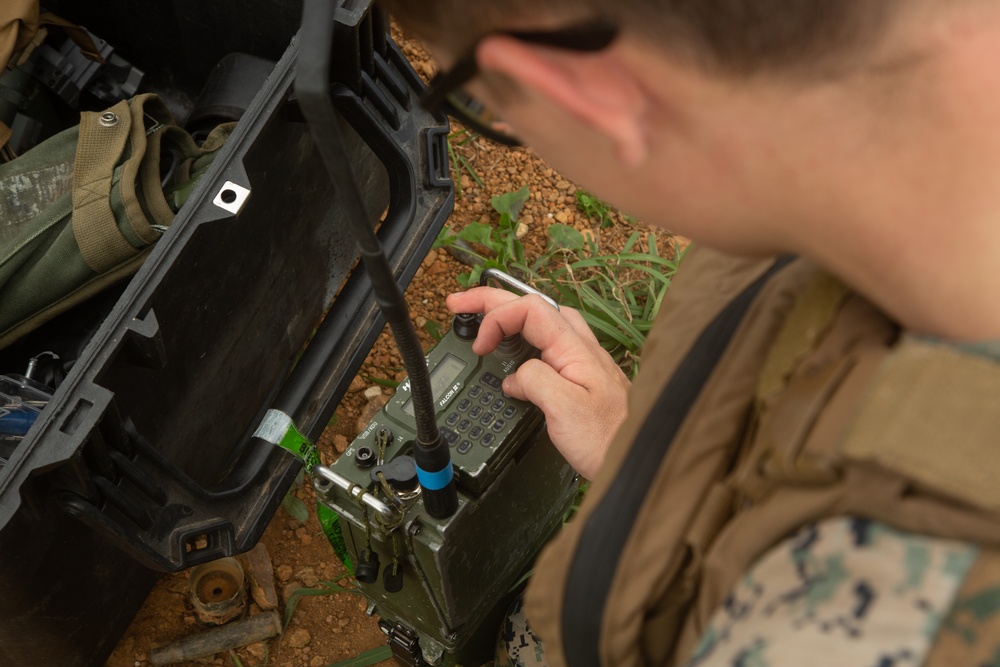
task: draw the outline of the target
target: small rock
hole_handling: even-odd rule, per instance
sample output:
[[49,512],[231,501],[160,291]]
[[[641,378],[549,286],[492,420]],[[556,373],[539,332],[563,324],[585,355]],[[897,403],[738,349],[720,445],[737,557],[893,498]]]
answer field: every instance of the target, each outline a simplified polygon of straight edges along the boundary
[[449,266],[444,262],[440,261],[437,261],[426,269],[429,276],[434,276],[449,272]]
[[415,325],[419,328],[425,327],[428,321],[426,317],[418,316],[415,320]]
[[266,642],[256,642],[258,643],[251,644],[246,647],[246,650],[250,655],[258,660],[263,660],[268,653]]
[[382,392],[381,388],[377,386],[373,386],[366,389],[363,394],[366,399],[370,401],[374,400],[382,396]]
[[515,237],[520,240],[524,238],[528,234],[529,230],[528,226],[526,223],[519,221],[517,224],[517,228],[515,232]]
[[287,636],[288,645],[292,648],[300,649],[305,647],[311,642],[311,636],[308,630],[303,628],[299,628],[291,631]]
[[337,452],[342,454],[347,448],[349,446],[349,442],[347,438],[340,434],[336,434],[333,438],[333,445]]
[[375,417],[381,409],[388,401],[388,397],[380,396],[378,399],[370,400],[362,410],[356,422],[356,430],[359,432],[364,430],[367,426]]
[[276,575],[279,581],[283,582],[287,582],[290,580],[293,573],[293,569],[291,565],[283,564],[276,567]]
[[[295,534],[300,543],[304,546],[311,544],[312,538],[308,528],[303,526],[295,531]],[[308,586],[312,585],[306,583],[303,579],[303,583]],[[315,576],[314,571],[313,572],[313,576]],[[301,577],[298,578],[301,580]]]
[[318,655],[313,657],[309,663],[310,667],[324,667],[327,663],[327,661],[322,655]]
[[312,567],[304,567],[299,569],[295,576],[307,587],[313,587],[317,586],[319,582],[319,578],[314,568]]
[[558,223],[567,224],[570,220],[568,211],[562,210],[553,215]]

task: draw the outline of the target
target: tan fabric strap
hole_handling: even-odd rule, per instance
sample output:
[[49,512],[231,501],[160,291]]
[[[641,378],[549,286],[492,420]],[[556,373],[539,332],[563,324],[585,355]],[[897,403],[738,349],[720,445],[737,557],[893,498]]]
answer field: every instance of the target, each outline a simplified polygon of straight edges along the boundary
[[51,12],[44,12],[39,16],[41,25],[57,26],[63,29],[69,39],[75,43],[80,49],[82,54],[88,59],[101,64],[106,62],[100,54],[100,50],[89,33],[84,28],[61,17]]
[[[152,228],[141,202],[145,203],[154,224],[167,226],[172,222],[174,215],[167,205],[162,193],[159,167],[161,139],[165,131],[174,129],[176,134],[187,138],[196,149],[186,132],[164,124],[172,120],[162,101],[150,94],[135,97],[130,108],[131,118],[131,155],[123,166],[119,186],[129,225],[138,238],[147,244],[155,242],[161,233]],[[157,124],[147,130],[144,121],[148,117]]]
[[101,273],[117,266],[138,252],[120,233],[111,206],[110,199],[115,168],[125,152],[132,124],[128,101],[122,101],[106,112],[85,112],[81,114],[79,139],[74,169],[72,228],[84,260],[93,271]]
[[963,352],[953,347],[907,336],[884,364],[874,379],[870,390],[841,447],[844,457],[879,464],[933,490],[988,510],[1000,510],[1000,488],[995,474],[1000,467],[1000,364],[980,356]]
[[0,5],[0,70],[7,66],[12,69],[20,63],[21,52],[30,44],[39,27],[39,12],[37,0],[4,0]]
[[826,272],[817,271],[809,281],[779,333],[762,371],[757,393],[760,400],[784,388],[789,376],[804,356],[814,349],[818,341],[829,329],[850,291],[844,284]]

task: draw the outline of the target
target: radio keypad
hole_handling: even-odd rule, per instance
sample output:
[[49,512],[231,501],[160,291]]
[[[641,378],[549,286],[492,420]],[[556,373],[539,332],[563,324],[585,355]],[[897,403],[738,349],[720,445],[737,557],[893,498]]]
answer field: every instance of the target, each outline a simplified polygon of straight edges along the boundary
[[468,388],[467,397],[461,399],[454,408],[458,411],[448,414],[444,422],[448,425],[455,428],[457,432],[449,432],[449,443],[453,447],[461,441],[455,450],[458,455],[468,454],[476,443],[486,447],[493,447],[509,425],[510,420],[514,419],[519,413],[518,407],[498,393],[502,386],[502,379],[495,374],[487,372],[480,377],[480,383],[474,383]]

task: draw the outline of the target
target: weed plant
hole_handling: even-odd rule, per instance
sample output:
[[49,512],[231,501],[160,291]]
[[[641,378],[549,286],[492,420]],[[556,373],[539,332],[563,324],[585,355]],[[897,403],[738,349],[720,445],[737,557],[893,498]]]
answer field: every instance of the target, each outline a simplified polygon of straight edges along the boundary
[[[631,378],[638,372],[639,354],[682,256],[679,246],[671,239],[669,251],[662,253],[656,235],[650,232],[644,241],[640,232],[634,232],[619,251],[608,252],[601,248],[596,236],[586,236],[571,226],[555,223],[548,228],[546,250],[529,261],[522,243],[517,238],[518,216],[529,195],[528,188],[493,197],[491,203],[500,218],[495,225],[475,221],[458,231],[445,227],[434,247],[457,247],[475,262],[473,270],[458,277],[459,283],[466,288],[477,284],[483,268],[498,268],[518,277],[563,305],[578,309],[601,343]],[[578,193],[578,202],[589,201],[590,212],[602,225],[613,224],[613,211],[598,199]]]

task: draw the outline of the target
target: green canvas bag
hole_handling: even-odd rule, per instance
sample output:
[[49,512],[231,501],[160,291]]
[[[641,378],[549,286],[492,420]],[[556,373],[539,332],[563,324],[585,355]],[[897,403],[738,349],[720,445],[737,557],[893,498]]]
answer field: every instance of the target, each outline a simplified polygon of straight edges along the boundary
[[61,132],[11,162],[0,164],[0,349],[51,318],[137,270],[151,248],[173,220],[175,213],[198,177],[205,172],[235,124],[220,125],[199,147],[186,131],[176,125],[166,107],[156,95],[146,94],[121,102],[104,112],[84,112],[79,126]]

